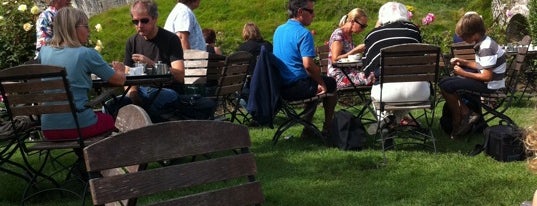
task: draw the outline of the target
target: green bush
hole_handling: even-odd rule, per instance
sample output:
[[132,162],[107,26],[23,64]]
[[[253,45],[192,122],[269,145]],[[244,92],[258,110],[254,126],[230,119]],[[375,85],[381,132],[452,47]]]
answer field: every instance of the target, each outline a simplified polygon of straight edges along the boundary
[[32,0],[20,0],[18,1],[2,1],[0,8],[0,34],[0,69],[6,68],[20,64],[31,59],[35,54],[35,44],[36,38],[35,23],[40,11],[35,5]]

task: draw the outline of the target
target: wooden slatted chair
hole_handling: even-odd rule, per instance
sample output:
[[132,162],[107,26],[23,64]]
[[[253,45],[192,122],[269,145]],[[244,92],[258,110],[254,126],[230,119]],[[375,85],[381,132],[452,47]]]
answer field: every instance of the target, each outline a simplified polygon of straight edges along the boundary
[[484,121],[489,122],[494,119],[498,118],[513,124],[515,124],[512,119],[504,114],[508,109],[516,98],[517,87],[522,77],[520,76],[524,73],[525,65],[525,60],[528,50],[528,46],[531,42],[531,37],[527,35],[518,43],[525,46],[518,47],[516,56],[506,70],[506,75],[505,88],[499,89],[492,93],[483,93],[467,90],[463,90],[458,93],[461,95],[469,94],[481,97],[481,101],[479,101],[479,104],[485,111],[482,116],[489,116]]
[[282,134],[291,127],[297,124],[301,124],[319,138],[323,138],[319,129],[313,124],[303,119],[304,116],[315,111],[316,107],[311,107],[303,110],[304,103],[315,103],[324,98],[336,94],[325,94],[295,101],[287,101],[280,97],[281,83],[281,78],[279,68],[284,66],[283,62],[266,50],[263,45],[260,53],[252,78],[248,104],[247,108],[249,113],[252,114],[254,120],[262,126],[274,127],[274,119],[279,112],[283,112],[285,116],[285,120],[278,128],[273,137],[273,144],[276,144]]
[[[423,110],[422,123],[413,118],[418,124],[415,128],[406,128],[402,126],[397,126],[392,134],[385,134],[382,130],[380,120],[378,123],[377,135],[382,147],[384,159],[386,163],[386,156],[384,150],[388,149],[385,144],[385,141],[396,137],[401,138],[405,138],[418,140],[418,144],[429,146],[427,142],[431,141],[434,152],[436,152],[436,145],[433,131],[433,127],[437,92],[436,93],[438,75],[440,52],[440,47],[432,45],[418,43],[404,44],[387,47],[381,50],[381,69],[379,82],[380,84],[380,97],[379,101],[374,101],[375,108],[379,109],[382,114],[384,111],[405,110]],[[430,83],[431,93],[430,97],[424,101],[410,101],[384,102],[382,96],[384,84],[392,83],[419,82],[421,81]],[[402,144],[410,143],[414,144],[417,142],[403,142]],[[395,146],[400,144],[393,144]],[[404,134],[411,133],[408,135]]]
[[326,76],[328,72],[328,56],[330,52],[330,49],[328,44],[324,44],[324,45],[316,47],[316,52],[318,60],[318,65],[321,69],[321,74]]
[[[243,205],[257,205],[264,202],[264,198],[261,188],[261,184],[254,178],[257,171],[254,155],[248,151],[251,143],[247,127],[229,122],[204,120],[188,120],[184,121],[173,121],[155,124],[115,135],[85,148],[84,155],[86,162],[86,167],[92,177],[89,182],[93,204],[100,205],[118,200],[140,198],[173,190],[173,199],[157,200],[152,205]],[[150,168],[134,173],[121,174],[109,177],[100,177],[99,172],[103,170],[137,164],[145,164],[164,160],[204,154],[215,154],[209,159],[162,167]],[[198,188],[193,192],[188,189],[193,187]]]
[[475,61],[475,53],[474,44],[470,44],[465,42],[460,42],[456,43],[453,43],[451,46],[451,51],[452,57],[462,58],[463,59]]
[[[249,64],[253,56],[248,52],[240,51],[232,54],[225,59],[225,66],[220,75],[219,74],[218,84],[215,95],[219,109],[219,113],[215,119],[228,119],[227,115],[230,115],[229,120],[232,122],[236,121],[240,123],[244,122],[237,117],[240,107],[240,101],[242,90],[244,86],[248,72]],[[247,113],[241,112],[244,119]]]
[[[348,108],[355,108],[359,111],[357,116],[362,117],[366,114],[366,111],[370,111],[371,102],[369,97],[371,89],[371,85],[356,85],[352,84],[351,86],[343,88],[338,88],[337,92],[338,98],[338,103],[339,103]],[[318,60],[318,64],[321,69],[321,73],[326,76],[328,72],[328,61],[330,51],[329,46],[326,44],[321,46],[316,47],[316,51]],[[363,103],[362,107],[357,107],[358,103]],[[348,79],[349,78],[347,73],[343,70],[342,70]],[[372,122],[377,120],[371,120]]]
[[225,56],[218,55],[206,52],[207,51],[191,50],[187,50],[184,52],[184,56],[185,76],[184,81],[186,87],[185,89],[185,93],[190,94],[198,94],[204,96],[208,95],[213,97],[214,91],[210,89],[216,87],[218,81],[219,75],[222,71],[225,66]]
[[[39,117],[44,114],[48,114],[67,113],[72,115],[78,134],[78,138],[69,140],[51,140],[29,138],[28,130],[20,131],[14,128],[23,159],[27,168],[32,172],[30,182],[25,189],[22,203],[38,194],[51,190],[60,190],[69,192],[83,198],[85,191],[79,192],[63,187],[70,180],[77,180],[84,184],[86,173],[84,172],[74,176],[70,176],[77,172],[83,161],[81,154],[77,155],[74,162],[66,163],[56,159],[64,156],[77,150],[81,152],[82,148],[109,135],[109,133],[94,137],[83,137],[80,128],[77,116],[77,111],[66,75],[65,69],[61,67],[37,64],[27,64],[5,69],[0,72],[0,90],[10,119],[14,124],[16,116],[35,116]],[[56,171],[47,173],[45,168],[52,164],[61,166],[59,170],[67,170],[67,176],[61,185],[54,177],[63,173]],[[43,180],[49,181],[56,187],[41,189],[35,185]],[[37,165],[30,160],[32,154],[42,154]],[[58,155],[52,155],[52,151],[64,151]],[[38,191],[34,191],[37,187]]]

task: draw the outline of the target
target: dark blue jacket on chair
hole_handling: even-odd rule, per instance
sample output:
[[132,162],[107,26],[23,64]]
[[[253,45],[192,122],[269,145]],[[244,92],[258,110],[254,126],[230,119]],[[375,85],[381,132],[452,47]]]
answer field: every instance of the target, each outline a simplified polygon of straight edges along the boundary
[[267,125],[271,128],[273,128],[273,119],[278,111],[280,103],[280,99],[281,79],[279,71],[279,67],[284,66],[283,62],[271,53],[266,50],[264,46],[262,46],[252,77],[250,85],[250,90],[247,107],[248,112],[254,117],[252,118],[261,125]]

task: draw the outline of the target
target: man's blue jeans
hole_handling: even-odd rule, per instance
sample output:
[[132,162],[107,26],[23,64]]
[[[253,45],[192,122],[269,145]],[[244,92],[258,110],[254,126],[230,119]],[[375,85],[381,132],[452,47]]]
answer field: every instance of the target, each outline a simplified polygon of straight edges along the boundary
[[144,105],[143,106],[152,118],[153,120],[154,118],[158,119],[161,114],[169,113],[174,111],[179,104],[179,96],[174,90],[166,88],[158,89],[160,88],[142,86],[138,88],[138,95],[142,100]]

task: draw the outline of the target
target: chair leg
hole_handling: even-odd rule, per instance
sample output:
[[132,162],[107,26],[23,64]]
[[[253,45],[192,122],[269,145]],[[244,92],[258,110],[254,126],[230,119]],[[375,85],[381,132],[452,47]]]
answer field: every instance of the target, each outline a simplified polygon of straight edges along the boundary
[[[44,157],[40,160],[41,162],[39,166],[33,167],[29,159],[30,157],[27,152],[21,150],[22,156],[27,168],[31,171],[32,175],[28,184],[24,190],[23,195],[21,202],[21,205],[23,205],[29,200],[38,195],[48,192],[53,191],[66,192],[75,196],[79,198],[84,199],[87,191],[87,179],[77,177],[75,180],[82,183],[83,190],[81,194],[72,189],[64,188],[58,181],[53,178],[53,176],[66,169],[68,169],[66,178],[63,182],[63,184],[67,183],[73,172],[76,167],[84,163],[79,155],[77,157],[73,165],[70,166],[60,165],[61,169],[59,171],[51,172],[50,175],[46,174],[45,173],[46,166],[52,163],[51,161],[55,161],[55,157],[53,157],[50,150],[39,151],[44,153]],[[54,186],[51,188],[40,189],[38,186],[42,180],[49,182]],[[81,171],[81,175],[85,175],[85,170]],[[33,189],[38,191],[32,192]],[[64,153],[59,155],[65,155]]]
[[312,114],[315,110],[317,106],[312,106],[308,109],[304,109],[301,113],[297,113],[292,106],[286,103],[282,103],[282,109],[287,117],[287,119],[284,123],[279,126],[276,132],[273,137],[273,145],[275,145],[280,137],[283,133],[284,132],[291,127],[297,124],[297,123],[303,125],[305,129],[307,129],[313,132],[315,136],[319,137],[319,138],[323,139],[323,137],[321,133],[317,127],[313,124],[307,120],[304,119],[304,116]]

